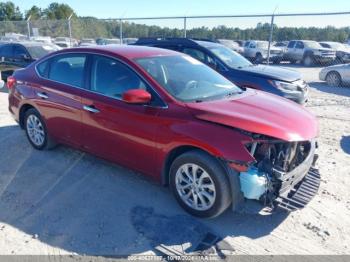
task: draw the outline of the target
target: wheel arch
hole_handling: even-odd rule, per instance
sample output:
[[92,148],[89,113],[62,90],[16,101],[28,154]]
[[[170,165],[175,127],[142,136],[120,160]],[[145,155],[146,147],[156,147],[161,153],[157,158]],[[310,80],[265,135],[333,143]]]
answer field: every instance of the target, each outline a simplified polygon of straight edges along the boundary
[[21,105],[19,112],[19,124],[22,129],[24,129],[24,118],[25,114],[29,109],[33,108],[38,111],[36,107],[35,107],[31,104],[27,103],[23,103],[25,104]]
[[161,177],[161,181],[162,185],[167,186],[169,185],[169,173],[171,165],[176,158],[182,154],[194,150],[199,150],[208,154],[212,156],[209,152],[197,146],[191,145],[180,145],[170,150],[166,156],[165,159],[162,170]]

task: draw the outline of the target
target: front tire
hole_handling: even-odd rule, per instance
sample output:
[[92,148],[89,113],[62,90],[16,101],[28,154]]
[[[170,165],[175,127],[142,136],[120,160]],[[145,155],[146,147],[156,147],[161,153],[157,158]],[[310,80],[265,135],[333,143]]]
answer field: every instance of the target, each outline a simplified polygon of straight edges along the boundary
[[338,87],[342,85],[342,80],[340,74],[337,72],[329,72],[326,76],[326,81],[328,85],[334,87]]
[[39,150],[50,149],[52,148],[57,144],[49,137],[45,123],[42,118],[40,114],[36,109],[32,108],[28,110],[27,110],[25,114],[24,122],[25,130],[27,137],[30,143],[35,149]]
[[198,217],[209,218],[217,216],[224,212],[232,202],[229,180],[226,172],[217,160],[208,154],[199,150],[194,150],[185,153],[176,158],[172,164],[170,170],[170,183],[171,189],[178,203],[189,213]]

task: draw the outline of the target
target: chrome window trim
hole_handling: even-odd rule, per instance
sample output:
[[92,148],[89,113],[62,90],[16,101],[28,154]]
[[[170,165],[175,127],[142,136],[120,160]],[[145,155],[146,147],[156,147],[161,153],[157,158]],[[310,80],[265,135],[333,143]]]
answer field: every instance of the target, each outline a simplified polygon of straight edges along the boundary
[[35,64],[34,68],[37,76],[42,79],[65,85],[82,90],[87,91],[91,93],[96,94],[123,102],[125,103],[123,100],[118,98],[103,94],[103,93],[96,92],[85,88],[72,85],[58,81],[47,78],[44,77],[40,75],[38,71],[37,66],[42,63],[57,56],[69,54],[79,54],[86,55],[86,57],[89,55],[97,55],[102,56],[113,59],[121,63],[126,66],[133,72],[143,81],[147,84],[148,87],[152,89],[153,92],[157,95],[164,105],[157,106],[153,105],[148,105],[146,104],[142,106],[149,107],[154,107],[158,108],[167,109],[168,108],[168,104],[163,100],[159,94],[147,80],[137,72],[129,65],[120,59],[112,56],[111,55],[101,54],[97,52],[93,52],[79,51],[76,52],[72,51],[68,51],[70,52],[58,53],[52,54],[41,61]]

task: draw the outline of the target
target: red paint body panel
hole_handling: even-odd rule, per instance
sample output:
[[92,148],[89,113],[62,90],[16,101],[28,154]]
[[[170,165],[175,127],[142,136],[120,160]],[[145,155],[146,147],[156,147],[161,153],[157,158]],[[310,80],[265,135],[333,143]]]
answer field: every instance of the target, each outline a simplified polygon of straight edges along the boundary
[[303,141],[310,140],[318,135],[318,126],[316,118],[304,108],[300,106],[296,106],[295,103],[282,98],[266,93],[254,90],[250,90],[233,99],[209,102],[197,103],[189,103],[187,106],[191,109],[194,116],[201,119],[241,129],[255,133],[267,135],[273,137],[287,141]]
[[[175,52],[161,49],[145,47],[122,47],[109,46],[102,47],[67,49],[52,54],[31,65],[26,69],[15,72],[16,85],[9,93],[10,110],[18,120],[20,109],[23,105],[29,104],[36,108],[44,118],[50,135],[62,143],[68,144],[104,158],[118,163],[144,173],[155,179],[160,180],[166,158],[172,150],[182,146],[191,146],[199,148],[218,158],[246,163],[254,160],[243,144],[253,139],[242,133],[238,129],[259,133],[286,140],[307,140],[313,138],[317,135],[317,124],[313,116],[300,106],[279,97],[259,92],[249,91],[234,99],[197,103],[189,103],[185,104],[174,99],[138,65],[132,60],[140,57],[170,55],[183,55]],[[102,95],[88,90],[77,88],[40,78],[35,71],[35,65],[48,57],[73,52],[97,54],[114,57],[128,64],[136,72],[149,83],[167,106],[161,107],[125,103],[124,101]],[[84,110],[84,106],[89,106],[97,109],[100,113],[94,113]],[[49,98],[45,100],[38,97],[37,93],[46,93]]]

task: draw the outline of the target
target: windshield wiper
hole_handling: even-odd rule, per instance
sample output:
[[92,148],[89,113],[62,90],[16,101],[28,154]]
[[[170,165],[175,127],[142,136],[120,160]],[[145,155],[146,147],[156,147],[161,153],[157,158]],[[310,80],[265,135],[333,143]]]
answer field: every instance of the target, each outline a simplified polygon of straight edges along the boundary
[[242,94],[244,92],[242,91],[238,91],[236,92],[231,92],[225,95],[225,97],[230,97],[236,95]]

